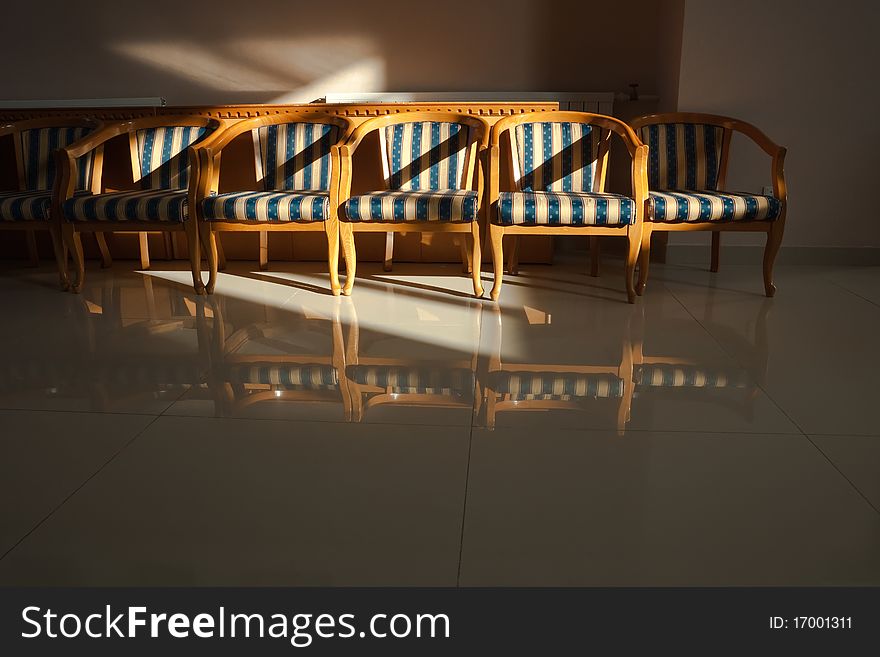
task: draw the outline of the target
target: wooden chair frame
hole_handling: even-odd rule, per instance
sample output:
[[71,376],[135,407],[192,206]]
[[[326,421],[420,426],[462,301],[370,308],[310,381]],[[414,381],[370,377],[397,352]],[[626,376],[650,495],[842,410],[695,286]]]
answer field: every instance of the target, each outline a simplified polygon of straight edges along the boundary
[[[515,236],[532,234],[601,236],[625,234],[628,240],[625,275],[628,303],[634,303],[636,294],[634,282],[634,273],[642,238],[643,219],[648,197],[647,172],[647,159],[648,149],[627,124],[613,117],[592,113],[568,111],[549,111],[538,114],[523,114],[506,117],[498,121],[492,128],[489,149],[489,212],[496,212],[500,191],[500,146],[502,135],[516,126],[524,123],[545,122],[562,122],[585,123],[598,126],[609,131],[599,146],[596,171],[598,180],[596,192],[601,193],[605,190],[610,134],[615,133],[622,139],[632,159],[631,175],[635,208],[632,224],[624,226],[594,226],[500,225],[489,219],[488,226],[493,255],[494,273],[494,283],[490,297],[496,302],[500,295],[504,271],[503,238],[506,234]],[[511,182],[515,179],[513,153],[508,160]],[[511,270],[516,268],[515,259],[511,257]]]
[[[112,138],[126,134],[129,138],[133,176],[139,177],[137,154],[136,134],[137,130],[169,126],[187,126],[208,127],[219,131],[227,124],[223,120],[187,115],[170,115],[145,117],[113,123],[75,143],[57,152],[58,184],[53,199],[53,213],[60,227],[65,244],[73,254],[76,271],[76,279],[70,289],[78,293],[82,287],[84,279],[84,263],[80,233],[129,232],[139,232],[145,237],[144,232],[185,232],[187,239],[194,289],[199,295],[205,292],[200,273],[200,253],[197,221],[192,215],[182,222],[146,221],[138,222],[90,221],[66,220],[61,211],[62,204],[73,196],[77,170],[76,158],[95,150],[95,170],[92,183],[92,192],[98,194],[102,189],[103,157],[103,145]],[[191,170],[189,178],[188,201],[191,208],[197,183],[197,172]]]
[[[480,154],[488,142],[489,126],[484,120],[473,115],[455,112],[435,111],[413,111],[385,115],[369,119],[358,126],[345,143],[337,147],[341,163],[339,202],[340,230],[342,245],[348,268],[348,276],[342,294],[350,295],[354,282],[356,267],[355,232],[384,232],[389,236],[385,247],[390,245],[393,233],[464,233],[470,244],[461,246],[466,269],[471,273],[475,298],[482,297],[483,289],[480,278],[481,268],[481,228],[483,201],[484,178]],[[352,169],[352,157],[358,146],[369,133],[393,125],[415,122],[442,122],[459,123],[469,128],[467,152],[464,174],[464,188],[477,192],[477,220],[472,222],[435,222],[419,221],[389,222],[373,221],[369,222],[349,221],[345,217],[344,205],[351,195]],[[386,247],[386,271],[390,269],[390,252]]]
[[[78,118],[50,117],[8,123],[0,126],[0,136],[12,135],[14,143],[18,188],[22,192],[26,191],[26,175],[22,155],[23,145],[21,139],[22,132],[33,129],[63,127],[92,127],[96,131],[101,129],[102,124],[98,121],[83,117]],[[59,273],[61,289],[66,290],[70,286],[66,274],[66,266],[62,266],[62,262],[66,263],[68,254],[53,214],[51,210],[47,221],[32,222],[8,221],[0,221],[0,230],[25,230],[28,255],[32,266],[38,266],[39,260],[36,238],[36,231],[48,231],[51,235],[54,253]],[[102,261],[102,267],[109,267],[112,263],[110,252],[103,235],[95,234]],[[94,174],[101,176],[96,159]],[[45,194],[52,197],[54,190],[48,189]]]
[[[199,171],[196,177],[198,181],[192,206],[199,225],[199,233],[203,236],[209,265],[209,280],[206,287],[207,294],[213,293],[218,270],[222,265],[218,250],[219,242],[218,233],[222,231],[248,231],[260,233],[260,246],[259,259],[261,271],[268,268],[268,232],[310,232],[325,231],[328,243],[328,261],[331,290],[336,297],[342,292],[338,276],[339,242],[339,181],[340,169],[338,145],[350,135],[353,123],[348,119],[339,116],[297,112],[290,112],[247,119],[232,124],[191,148],[191,160],[193,169]],[[299,222],[205,221],[202,209],[202,201],[210,195],[218,193],[222,150],[241,134],[266,126],[289,123],[318,123],[338,126],[340,130],[340,137],[330,150],[331,170],[329,189],[330,216],[324,221]],[[354,265],[346,258],[348,277],[352,281],[354,276]]]
[[[641,116],[629,122],[635,131],[649,125],[676,123],[689,123],[704,124],[723,128],[717,186],[717,191],[724,191],[729,160],[731,139],[734,131],[745,135],[771,158],[771,173],[774,196],[781,201],[780,215],[774,220],[751,222],[684,222],[678,223],[645,221],[643,226],[639,278],[636,291],[641,295],[645,288],[649,272],[650,242],[652,233],[660,231],[712,231],[710,271],[717,272],[719,268],[720,248],[720,232],[729,231],[766,232],[767,238],[763,261],[763,276],[766,296],[771,297],[777,292],[773,280],[773,266],[783,238],[787,206],[787,189],[784,174],[784,161],[786,149],[778,145],[752,124],[726,116],[698,113],[666,113]],[[648,203],[648,213],[653,212],[653,205]]]

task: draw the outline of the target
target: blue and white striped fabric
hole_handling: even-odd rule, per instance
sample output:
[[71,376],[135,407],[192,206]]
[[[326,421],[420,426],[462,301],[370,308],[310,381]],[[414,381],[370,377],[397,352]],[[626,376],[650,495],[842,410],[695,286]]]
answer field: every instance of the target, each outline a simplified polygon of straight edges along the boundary
[[650,192],[650,200],[653,210],[650,220],[654,222],[719,222],[772,220],[778,217],[782,206],[781,201],[775,197],[734,192],[700,191],[654,191]]
[[467,369],[455,369],[421,368],[397,366],[363,365],[351,365],[346,370],[347,377],[357,384],[387,389],[390,393],[405,394],[428,394],[469,396],[473,394],[475,383],[474,371]]
[[262,180],[264,191],[329,191],[331,172],[330,148],[338,141],[339,128],[333,124],[310,123],[291,123],[266,126],[252,131],[255,153],[258,181]]
[[34,190],[25,192],[0,192],[0,221],[42,221],[48,219],[51,203],[51,195],[44,190]]
[[662,363],[655,364],[641,365],[636,368],[634,374],[634,380],[639,385],[653,387],[725,388],[723,387],[742,388],[748,386],[748,375],[741,370],[731,374],[720,371],[709,371],[692,366]]
[[[91,133],[93,128],[85,126],[60,126],[29,129],[21,131],[20,136],[21,151],[20,155],[24,174],[24,188],[28,190],[52,190],[56,176],[55,151],[67,146]],[[75,187],[76,191],[90,188],[93,171],[93,151],[78,158],[78,177]]]
[[512,129],[513,138],[511,144],[514,167],[514,182],[518,191],[567,192],[595,192],[596,179],[595,172],[602,131],[599,127],[588,124],[567,122],[537,122],[520,124]]
[[273,363],[230,364],[225,376],[229,382],[235,384],[252,384],[271,385],[290,390],[329,390],[338,388],[338,374],[336,369],[332,366],[320,364],[298,364],[294,365]]
[[252,221],[276,223],[289,222],[305,222],[324,221],[329,218],[329,192],[307,192],[303,193],[261,191],[257,192],[234,192],[206,197],[202,203],[202,210],[204,218],[209,221]]
[[472,222],[478,219],[478,196],[476,191],[466,190],[442,190],[438,191],[382,191],[350,198],[344,205],[344,216],[340,219],[357,222]]
[[387,126],[380,134],[386,185],[391,190],[457,190],[466,187],[464,177],[468,143],[468,127],[460,123],[437,122],[413,122]]
[[64,202],[61,209],[66,219],[74,221],[113,221],[128,222],[146,221],[183,222],[187,217],[187,190],[157,190],[127,191],[74,197]]
[[624,383],[622,379],[612,374],[589,374],[546,372],[491,372],[489,378],[489,388],[495,393],[501,395],[509,395],[511,400],[555,400],[564,401],[580,398],[618,398],[623,395]]
[[174,189],[183,189],[188,186],[189,176],[189,162],[186,149],[206,135],[209,129],[202,126],[160,126],[136,131],[134,136],[136,143],[138,156],[136,177],[140,182],[140,187],[145,190]]
[[607,193],[579,193],[525,192],[500,192],[497,207],[497,212],[492,219],[493,223],[505,225],[564,226],[623,226],[633,223],[635,216],[635,201],[625,196]]
[[663,190],[685,189],[692,190],[717,190],[723,132],[723,128],[719,126],[684,123],[645,125],[640,130],[640,136],[643,142],[649,146],[649,188]]

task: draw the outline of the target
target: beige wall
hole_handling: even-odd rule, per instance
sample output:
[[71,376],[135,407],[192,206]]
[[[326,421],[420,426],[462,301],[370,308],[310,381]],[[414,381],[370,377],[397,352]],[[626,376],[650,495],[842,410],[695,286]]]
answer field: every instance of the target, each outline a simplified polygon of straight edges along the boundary
[[597,6],[577,0],[384,0],[381,4],[362,0],[303,1],[299,0],[153,0],[147,4],[115,0],[47,0],[37,3],[6,3],[0,32],[5,65],[0,70],[0,99],[35,99],[135,96],[164,96],[170,104],[309,101],[329,91],[509,90],[518,91],[625,91],[629,82],[638,82],[643,94],[662,94],[667,106],[675,100],[683,0],[634,0]]
[[[880,246],[880,219],[873,193],[877,186],[877,148],[880,143],[880,122],[875,118],[880,102],[880,90],[874,70],[880,57],[877,29],[880,24],[880,3],[840,0],[830,3],[807,0],[686,0],[678,109],[731,115],[755,123],[776,142],[787,147],[786,171],[790,199],[784,246]],[[769,183],[769,160],[759,152],[738,141],[733,144],[729,189],[758,190]],[[671,242],[705,241],[706,236],[674,235]],[[726,243],[746,243],[747,236],[729,238]]]

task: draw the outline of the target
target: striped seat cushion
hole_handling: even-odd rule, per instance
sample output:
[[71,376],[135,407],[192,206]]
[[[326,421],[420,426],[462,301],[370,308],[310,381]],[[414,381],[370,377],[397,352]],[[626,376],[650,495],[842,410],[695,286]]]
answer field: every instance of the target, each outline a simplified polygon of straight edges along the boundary
[[[51,191],[55,180],[55,151],[69,145],[91,133],[94,128],[86,126],[60,126],[28,129],[20,133],[21,156],[24,178],[24,187],[28,190],[38,190]],[[89,152],[77,159],[78,178],[75,185],[76,190],[88,189],[91,184],[93,169],[93,152]]]
[[418,368],[399,366],[353,365],[346,368],[346,375],[352,381],[358,384],[388,389],[393,393],[407,394],[472,395],[475,383],[474,371],[467,369]]
[[341,219],[356,222],[472,222],[478,219],[478,192],[467,190],[412,191],[392,191],[373,192],[365,195],[352,197],[344,205],[345,212]]
[[62,210],[66,219],[76,221],[148,221],[181,222],[187,218],[187,190],[158,190],[128,191],[75,197],[63,202]]
[[703,388],[721,388],[728,387],[741,388],[747,386],[748,378],[744,371],[738,371],[732,375],[723,371],[711,371],[691,366],[675,364],[658,363],[635,367],[634,379],[637,384],[650,387],[680,387]]
[[623,395],[624,381],[614,374],[588,374],[549,372],[518,372],[496,371],[489,374],[489,387],[497,394],[510,395],[511,400],[556,400],[565,401],[577,398],[618,398]]
[[307,389],[316,390],[323,390],[336,389],[338,385],[338,374],[336,369],[330,365],[320,364],[309,364],[249,363],[229,365],[226,372],[226,380],[234,384],[253,384],[272,385],[291,390]]
[[133,138],[136,144],[137,156],[135,178],[140,181],[140,188],[146,190],[171,189],[182,189],[188,187],[189,175],[189,164],[187,148],[208,134],[209,128],[202,126],[161,126],[134,131]]
[[257,181],[262,180],[264,191],[328,191],[330,186],[331,165],[330,148],[339,140],[339,129],[336,125],[316,123],[291,123],[265,126],[252,131],[257,169]]
[[648,169],[650,189],[700,189],[713,190],[717,188],[722,146],[723,128],[719,126],[684,123],[644,125],[640,130],[640,136],[643,142],[649,146],[649,158]]
[[497,213],[493,213],[493,222],[502,225],[591,226],[603,226],[628,225],[634,221],[635,213],[635,201],[625,196],[610,194],[587,193],[521,192],[502,192],[499,196]]
[[48,219],[51,202],[51,194],[44,190],[43,191],[13,192],[0,192],[0,221],[39,221]]
[[775,197],[734,192],[676,190],[668,191],[650,191],[650,200],[653,210],[651,221],[658,222],[695,222],[756,221],[772,220],[778,217],[782,206],[781,201]]
[[303,192],[299,193],[285,192],[259,191],[257,192],[240,192],[228,193],[207,197],[202,203],[202,209],[205,219],[211,221],[224,221],[291,222],[304,222],[323,221],[329,218],[329,192]]
[[561,192],[596,192],[596,178],[595,174],[602,131],[599,127],[584,123],[562,122],[538,122],[519,124],[512,129],[511,145],[514,167],[514,181],[519,191]]
[[392,125],[379,132],[385,181],[389,189],[410,191],[419,190],[438,190],[461,189],[466,187],[465,177],[469,131],[466,125],[449,122],[412,122]]

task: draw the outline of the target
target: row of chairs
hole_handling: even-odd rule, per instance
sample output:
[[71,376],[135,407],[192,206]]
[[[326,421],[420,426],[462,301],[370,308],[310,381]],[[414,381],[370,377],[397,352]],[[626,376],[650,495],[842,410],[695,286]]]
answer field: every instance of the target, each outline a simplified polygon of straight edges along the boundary
[[[51,232],[63,288],[80,291],[85,277],[81,233],[95,233],[105,263],[110,259],[102,233],[117,231],[185,231],[195,292],[212,294],[223,262],[217,234],[225,231],[324,231],[327,241],[331,292],[350,295],[356,276],[355,232],[371,232],[394,233],[454,232],[462,234],[462,264],[472,277],[474,296],[481,297],[481,243],[490,241],[494,264],[493,301],[499,298],[504,272],[503,237],[533,234],[589,235],[594,245],[601,235],[626,236],[625,284],[629,303],[645,290],[653,231],[712,230],[712,271],[717,271],[721,230],[767,232],[763,274],[766,296],[774,295],[773,264],[785,230],[786,190],[783,168],[785,151],[752,125],[723,116],[681,113],[644,116],[628,124],[607,115],[563,111],[509,115],[491,126],[479,117],[461,113],[413,111],[374,117],[356,126],[348,118],[296,111],[234,122],[197,116],[148,117],[103,125],[84,119],[40,119],[2,127],[15,138],[20,190],[0,193],[0,227]],[[736,131],[751,139],[771,157],[772,195],[724,191],[732,134]],[[221,155],[233,139],[250,132],[259,189],[219,193]],[[385,188],[352,196],[353,155],[367,136],[377,132]],[[127,136],[135,189],[114,190],[103,184],[103,148],[110,138]],[[631,159],[630,194],[606,192],[611,136],[621,139]],[[344,286],[338,276],[340,245],[347,265]],[[210,277],[205,285],[200,272],[204,250]],[[67,273],[68,251],[73,257],[75,276],[71,283]],[[508,184],[502,189],[502,159],[506,160]],[[516,273],[515,253],[508,268]],[[390,267],[390,249],[386,251],[386,269]]]

